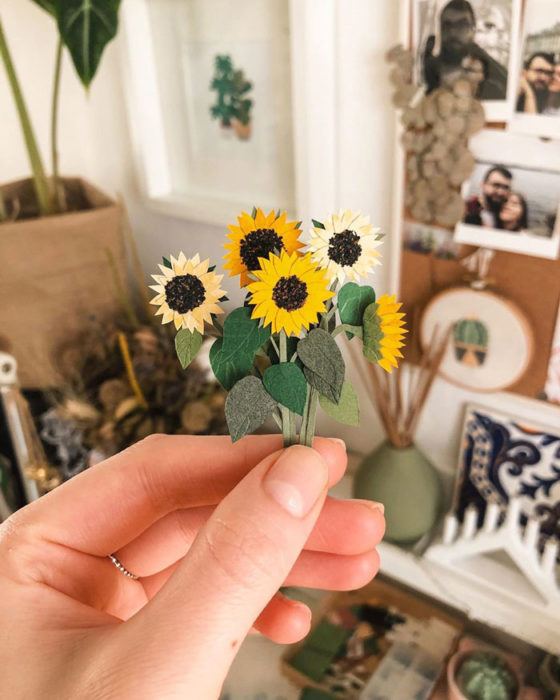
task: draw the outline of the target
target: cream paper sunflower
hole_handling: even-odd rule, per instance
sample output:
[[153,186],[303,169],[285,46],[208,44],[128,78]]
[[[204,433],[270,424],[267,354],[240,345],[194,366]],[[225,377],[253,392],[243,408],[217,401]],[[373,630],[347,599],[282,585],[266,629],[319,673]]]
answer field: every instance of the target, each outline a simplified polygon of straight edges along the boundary
[[341,210],[338,215],[333,214],[323,222],[313,222],[320,225],[314,225],[308,247],[314,262],[327,271],[328,278],[332,280],[336,279],[342,284],[347,277],[351,282],[367,276],[379,262],[380,254],[376,249],[380,244],[383,235],[378,228],[374,228],[369,222],[369,217],[363,215],[359,212],[345,211]]
[[225,295],[225,291],[219,287],[223,276],[209,269],[209,259],[201,261],[198,254],[188,260],[182,251],[177,259],[170,255],[171,268],[159,264],[162,275],[151,275],[158,284],[149,286],[158,294],[149,302],[160,307],[154,315],[162,315],[162,324],[173,321],[176,329],[185,328],[192,332],[196,330],[203,335],[205,322],[212,323],[212,314],[224,313],[217,302]]

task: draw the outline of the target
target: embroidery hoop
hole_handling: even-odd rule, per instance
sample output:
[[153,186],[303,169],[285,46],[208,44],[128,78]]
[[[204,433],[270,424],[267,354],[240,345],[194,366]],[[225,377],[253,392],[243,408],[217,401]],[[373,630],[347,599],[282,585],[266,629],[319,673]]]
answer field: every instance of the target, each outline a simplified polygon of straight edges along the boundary
[[[459,364],[453,357],[452,339],[439,369],[439,375],[456,386],[485,393],[504,390],[517,382],[526,372],[533,358],[535,345],[532,329],[523,312],[510,300],[484,288],[485,285],[473,284],[447,289],[433,297],[424,310],[420,324],[420,343],[423,350],[431,342],[435,326],[439,323],[436,318],[442,314],[447,314],[446,325],[453,324],[453,315],[451,311],[466,294],[473,297],[471,306],[473,310],[487,309],[489,305],[502,310],[503,317],[509,320],[518,346],[524,353],[520,361],[508,374],[503,375],[498,381],[476,384],[471,383],[455,373]],[[485,311],[481,311],[479,316],[484,316]],[[454,320],[462,318],[460,313]],[[492,330],[490,326],[490,343]],[[463,376],[468,376],[467,370]]]

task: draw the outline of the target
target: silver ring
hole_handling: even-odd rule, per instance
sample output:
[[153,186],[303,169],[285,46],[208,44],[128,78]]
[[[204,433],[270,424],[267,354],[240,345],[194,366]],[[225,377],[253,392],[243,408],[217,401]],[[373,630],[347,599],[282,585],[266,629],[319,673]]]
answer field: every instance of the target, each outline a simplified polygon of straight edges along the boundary
[[137,580],[140,576],[135,575],[126,569],[120,562],[114,554],[107,555],[116,567],[120,571],[126,576],[132,579]]

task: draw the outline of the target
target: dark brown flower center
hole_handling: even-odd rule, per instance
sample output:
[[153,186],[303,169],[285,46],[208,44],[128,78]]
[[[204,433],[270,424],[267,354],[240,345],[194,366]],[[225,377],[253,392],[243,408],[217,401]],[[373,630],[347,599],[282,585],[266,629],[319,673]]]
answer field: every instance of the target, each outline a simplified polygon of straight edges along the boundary
[[263,258],[268,259],[271,253],[282,250],[284,247],[282,240],[278,234],[273,229],[257,229],[247,234],[240,244],[240,256],[247,269],[250,271],[260,269],[259,258]]
[[352,266],[358,259],[362,251],[362,248],[359,242],[360,240],[359,236],[353,231],[347,229],[340,233],[337,233],[330,238],[328,253],[329,258],[341,266]]
[[288,311],[292,311],[302,308],[308,296],[307,284],[293,275],[289,277],[281,277],[274,286],[272,297],[277,307]]
[[204,301],[206,296],[204,286],[200,279],[194,275],[190,274],[176,276],[169,280],[165,286],[166,301],[170,309],[182,314],[193,310],[201,305]]

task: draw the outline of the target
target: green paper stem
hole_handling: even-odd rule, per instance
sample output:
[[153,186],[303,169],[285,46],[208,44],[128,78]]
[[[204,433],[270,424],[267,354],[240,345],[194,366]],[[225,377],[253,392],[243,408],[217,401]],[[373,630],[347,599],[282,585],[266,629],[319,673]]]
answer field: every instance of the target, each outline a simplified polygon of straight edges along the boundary
[[333,338],[343,332],[351,332],[354,336],[363,337],[363,330],[361,326],[355,326],[348,324],[342,324],[336,328],[331,334]]
[[270,337],[270,341],[278,357],[279,359],[280,357],[280,352],[279,348],[272,335]]
[[310,387],[310,390],[308,400],[307,414],[305,424],[305,429],[303,433],[303,438],[300,437],[302,444],[309,447],[312,447],[315,433],[316,413],[319,393],[315,388]]
[[[282,419],[282,429],[284,448],[297,443],[296,442],[295,420],[293,420],[292,412],[286,407],[280,404],[280,411]],[[279,359],[280,363],[287,362],[287,336],[284,330],[281,330],[279,337]]]

